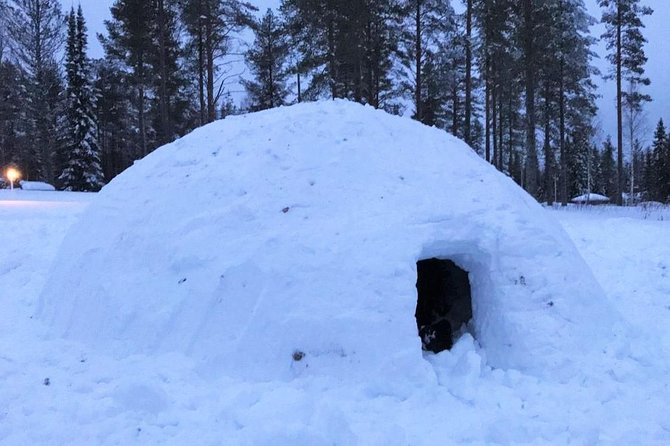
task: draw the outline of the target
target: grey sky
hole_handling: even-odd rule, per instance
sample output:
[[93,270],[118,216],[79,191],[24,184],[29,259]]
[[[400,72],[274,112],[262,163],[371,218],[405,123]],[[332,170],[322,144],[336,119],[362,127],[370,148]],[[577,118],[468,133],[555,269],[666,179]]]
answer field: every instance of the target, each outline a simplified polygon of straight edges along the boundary
[[[645,35],[649,41],[645,48],[649,61],[645,69],[653,84],[646,90],[652,95],[654,101],[646,106],[648,126],[652,131],[659,118],[667,118],[670,99],[670,67],[664,67],[670,58],[670,54],[668,50],[670,43],[670,0],[643,0],[644,4],[653,8],[655,12],[652,16],[645,19],[646,28]],[[614,82],[597,80],[601,97],[598,101],[599,111],[598,120],[600,129],[598,139],[602,139],[608,134],[616,137],[615,87]],[[102,57],[102,49],[92,34],[105,31],[103,21],[109,17],[109,8],[114,0],[81,0],[91,34],[90,43],[90,53],[92,57]],[[602,59],[595,62],[602,72],[606,72],[609,68],[605,59],[605,50],[604,45],[600,44],[595,49]],[[584,0],[590,13],[599,21],[601,12],[597,5],[597,0]],[[267,0],[253,1],[263,11],[269,6],[277,6],[281,0]],[[66,10],[80,1],[66,0],[60,0]],[[593,29],[593,35],[599,37],[603,31],[602,25],[596,25]]]

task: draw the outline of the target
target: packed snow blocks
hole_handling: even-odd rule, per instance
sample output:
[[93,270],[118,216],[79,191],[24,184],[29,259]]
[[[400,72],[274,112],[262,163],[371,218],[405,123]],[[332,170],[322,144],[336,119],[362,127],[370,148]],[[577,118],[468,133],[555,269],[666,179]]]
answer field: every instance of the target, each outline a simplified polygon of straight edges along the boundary
[[488,366],[564,378],[578,371],[583,361],[601,361],[617,340],[618,316],[609,306],[599,285],[558,224],[528,195],[459,140],[442,131],[368,107],[340,100],[299,105],[230,118],[207,126],[147,156],[106,186],[65,240],[55,268],[41,298],[38,314],[53,332],[122,355],[176,351],[194,358],[206,371],[255,379],[288,379],[303,374],[337,375],[338,379],[367,379],[372,375],[409,382],[436,379],[426,356],[450,348],[462,332],[469,331],[480,344]]

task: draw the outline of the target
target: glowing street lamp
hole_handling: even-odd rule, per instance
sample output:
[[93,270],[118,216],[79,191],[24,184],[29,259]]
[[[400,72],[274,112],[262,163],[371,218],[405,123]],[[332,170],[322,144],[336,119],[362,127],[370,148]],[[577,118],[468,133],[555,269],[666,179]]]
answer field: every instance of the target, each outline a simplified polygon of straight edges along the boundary
[[10,189],[13,190],[14,186],[14,182],[20,178],[20,172],[16,169],[12,167],[8,168],[6,172],[6,176],[10,183]]

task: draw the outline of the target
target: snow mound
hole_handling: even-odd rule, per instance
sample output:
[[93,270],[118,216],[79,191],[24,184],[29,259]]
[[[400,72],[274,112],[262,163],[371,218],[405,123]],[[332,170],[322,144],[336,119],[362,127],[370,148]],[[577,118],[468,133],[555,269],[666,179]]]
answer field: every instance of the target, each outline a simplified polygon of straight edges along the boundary
[[417,302],[417,260],[435,257],[450,259],[470,273],[473,307],[472,335],[481,346],[490,366],[568,379],[589,360],[601,362],[620,320],[566,234],[528,194],[477,156],[467,145],[442,131],[344,100],[299,105],[225,119],[200,129],[146,157],[106,186],[68,236],[42,295],[38,312],[53,333],[88,343],[121,356],[179,351],[196,359],[206,373],[258,380],[292,379],[297,376],[330,375],[343,379],[377,379],[382,395],[388,379],[407,384],[437,380],[432,364],[424,359],[414,314]]

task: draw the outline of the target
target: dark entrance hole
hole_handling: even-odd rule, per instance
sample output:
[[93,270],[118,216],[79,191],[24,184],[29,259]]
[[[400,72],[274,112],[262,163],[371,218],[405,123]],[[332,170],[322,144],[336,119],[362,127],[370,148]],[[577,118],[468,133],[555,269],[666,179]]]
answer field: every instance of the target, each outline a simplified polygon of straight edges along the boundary
[[417,261],[417,289],[418,297],[415,315],[419,334],[421,338],[423,349],[437,353],[451,348],[455,337],[459,332],[463,325],[468,323],[472,318],[471,290],[468,273],[456,265],[453,261],[432,258],[423,260]]

